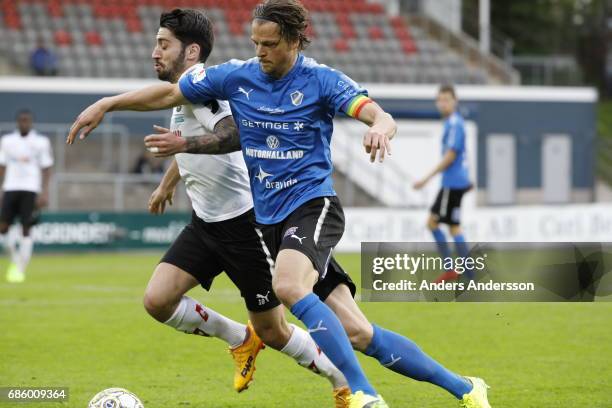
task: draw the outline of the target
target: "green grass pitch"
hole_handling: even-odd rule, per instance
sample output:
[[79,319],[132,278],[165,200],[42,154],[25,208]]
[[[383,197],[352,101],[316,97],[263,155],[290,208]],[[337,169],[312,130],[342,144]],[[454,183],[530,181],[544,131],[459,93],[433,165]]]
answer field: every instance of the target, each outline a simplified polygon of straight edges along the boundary
[[[67,407],[84,408],[91,397],[100,390],[115,386],[127,388],[137,394],[148,408],[171,408],[194,407],[212,408],[333,407],[330,387],[327,382],[305,370],[279,353],[268,348],[259,355],[254,383],[248,391],[238,395],[232,389],[233,364],[223,343],[217,339],[182,334],[156,322],[143,311],[141,296],[159,254],[80,254],[76,255],[35,255],[31,264],[27,282],[17,285],[0,283],[0,386],[66,386],[71,389],[68,403],[0,403],[0,407],[27,407],[40,408]],[[482,376],[491,385],[490,400],[493,407],[524,408],[565,407],[612,407],[612,304],[548,304],[362,303],[361,307],[372,321],[407,336],[448,367],[466,375]],[[459,405],[449,394],[431,385],[410,380],[384,369],[375,360],[359,355],[370,379],[392,407],[453,407]],[[195,288],[190,294],[205,304],[237,320],[246,320],[243,303],[229,281],[224,277],[215,282],[210,293]],[[339,260],[358,279],[359,261],[358,255],[338,255]]]

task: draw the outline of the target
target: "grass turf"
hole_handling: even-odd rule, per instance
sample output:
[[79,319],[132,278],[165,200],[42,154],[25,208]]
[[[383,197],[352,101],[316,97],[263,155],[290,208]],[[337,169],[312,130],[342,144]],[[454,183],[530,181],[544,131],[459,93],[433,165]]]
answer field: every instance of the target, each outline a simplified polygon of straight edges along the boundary
[[[255,381],[248,391],[238,395],[232,389],[233,364],[223,343],[216,339],[182,334],[156,322],[146,315],[141,305],[141,295],[152,270],[159,258],[157,254],[81,254],[56,256],[36,255],[31,264],[27,281],[23,284],[0,283],[0,386],[66,386],[70,388],[70,401],[63,403],[18,403],[0,402],[0,407],[85,407],[89,399],[100,390],[115,386],[130,389],[142,399],[146,408],[203,407],[210,408],[333,407],[329,384],[273,350],[267,349],[258,357]],[[463,374],[481,376],[491,385],[490,400],[493,407],[612,407],[610,380],[612,376],[612,303],[583,304],[511,303],[468,304],[464,303],[362,303],[361,307],[369,318],[380,325],[408,336],[445,365]],[[433,386],[407,379],[385,369],[372,359],[359,355],[360,360],[370,379],[392,407],[454,407],[458,403],[447,393]],[[224,277],[215,282],[210,293],[197,288],[190,294],[207,305],[235,319],[245,321],[246,317],[242,301],[229,281]],[[340,254],[339,259],[356,279],[359,269],[359,256]]]

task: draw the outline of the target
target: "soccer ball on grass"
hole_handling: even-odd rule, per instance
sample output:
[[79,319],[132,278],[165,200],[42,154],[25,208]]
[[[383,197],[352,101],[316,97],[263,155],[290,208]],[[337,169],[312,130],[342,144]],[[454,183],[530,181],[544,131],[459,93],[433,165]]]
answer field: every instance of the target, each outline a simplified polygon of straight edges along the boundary
[[89,403],[88,408],[144,408],[143,404],[136,395],[125,389],[119,388],[110,388],[100,392],[93,397]]

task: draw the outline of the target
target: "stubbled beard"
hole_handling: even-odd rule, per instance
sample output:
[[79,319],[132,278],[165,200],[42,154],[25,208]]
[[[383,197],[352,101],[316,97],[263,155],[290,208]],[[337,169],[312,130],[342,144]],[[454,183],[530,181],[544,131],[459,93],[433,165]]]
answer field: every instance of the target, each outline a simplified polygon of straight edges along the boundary
[[162,70],[158,73],[158,79],[163,81],[172,82],[176,82],[184,70],[184,48],[179,55],[171,64],[168,69]]

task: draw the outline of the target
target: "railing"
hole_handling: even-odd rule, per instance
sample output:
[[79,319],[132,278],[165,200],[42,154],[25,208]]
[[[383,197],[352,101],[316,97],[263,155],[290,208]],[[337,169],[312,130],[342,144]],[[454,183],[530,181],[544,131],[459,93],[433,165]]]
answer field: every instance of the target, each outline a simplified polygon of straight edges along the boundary
[[[76,141],[73,146],[68,146],[65,142],[70,124],[37,123],[34,128],[40,133],[49,137],[52,143],[55,162],[49,188],[49,209],[54,211],[80,208],[80,200],[91,199],[92,210],[104,209],[118,211],[129,209],[126,205],[126,198],[136,186],[146,186],[147,188],[139,190],[142,204],[137,209],[146,209],[148,196],[161,180],[162,174],[130,174],[131,162],[143,148],[141,139],[130,135],[128,128],[124,125],[109,123],[101,124],[86,141]],[[99,194],[109,192],[101,188],[105,185],[112,186],[112,206],[96,204],[95,197],[83,197],[60,204],[63,187],[76,184],[94,185],[100,187]],[[184,210],[190,207],[189,199],[184,192],[184,188],[180,182],[173,209]],[[0,133],[5,134],[14,130],[16,124],[5,122],[0,124]]]
[[513,66],[521,72],[522,83],[526,85],[571,86],[584,85],[583,75],[574,56],[555,55],[553,56],[515,56],[513,59]]
[[490,54],[483,54],[480,50],[478,42],[475,39],[464,33],[454,33],[433,19],[422,14],[409,14],[409,23],[421,28],[431,36],[447,47],[459,53],[467,62],[481,67],[492,77],[502,84],[515,85],[520,83],[520,75],[518,71],[511,66],[513,42],[506,41],[510,39],[502,39],[502,35],[497,33],[492,33],[491,45],[492,49]]
[[[335,131],[332,140],[332,155],[335,169],[345,175],[350,182],[345,184],[342,190],[337,192],[342,195],[344,206],[351,206],[356,200],[357,186],[363,192],[368,194],[381,205],[392,207],[414,207],[408,193],[411,184],[416,180],[392,160],[386,160],[383,165],[373,165],[360,159],[367,156],[363,151],[356,152],[361,148],[361,135],[354,134],[349,127],[345,127],[345,122],[339,121],[335,123]],[[421,208],[420,204],[415,206]]]

